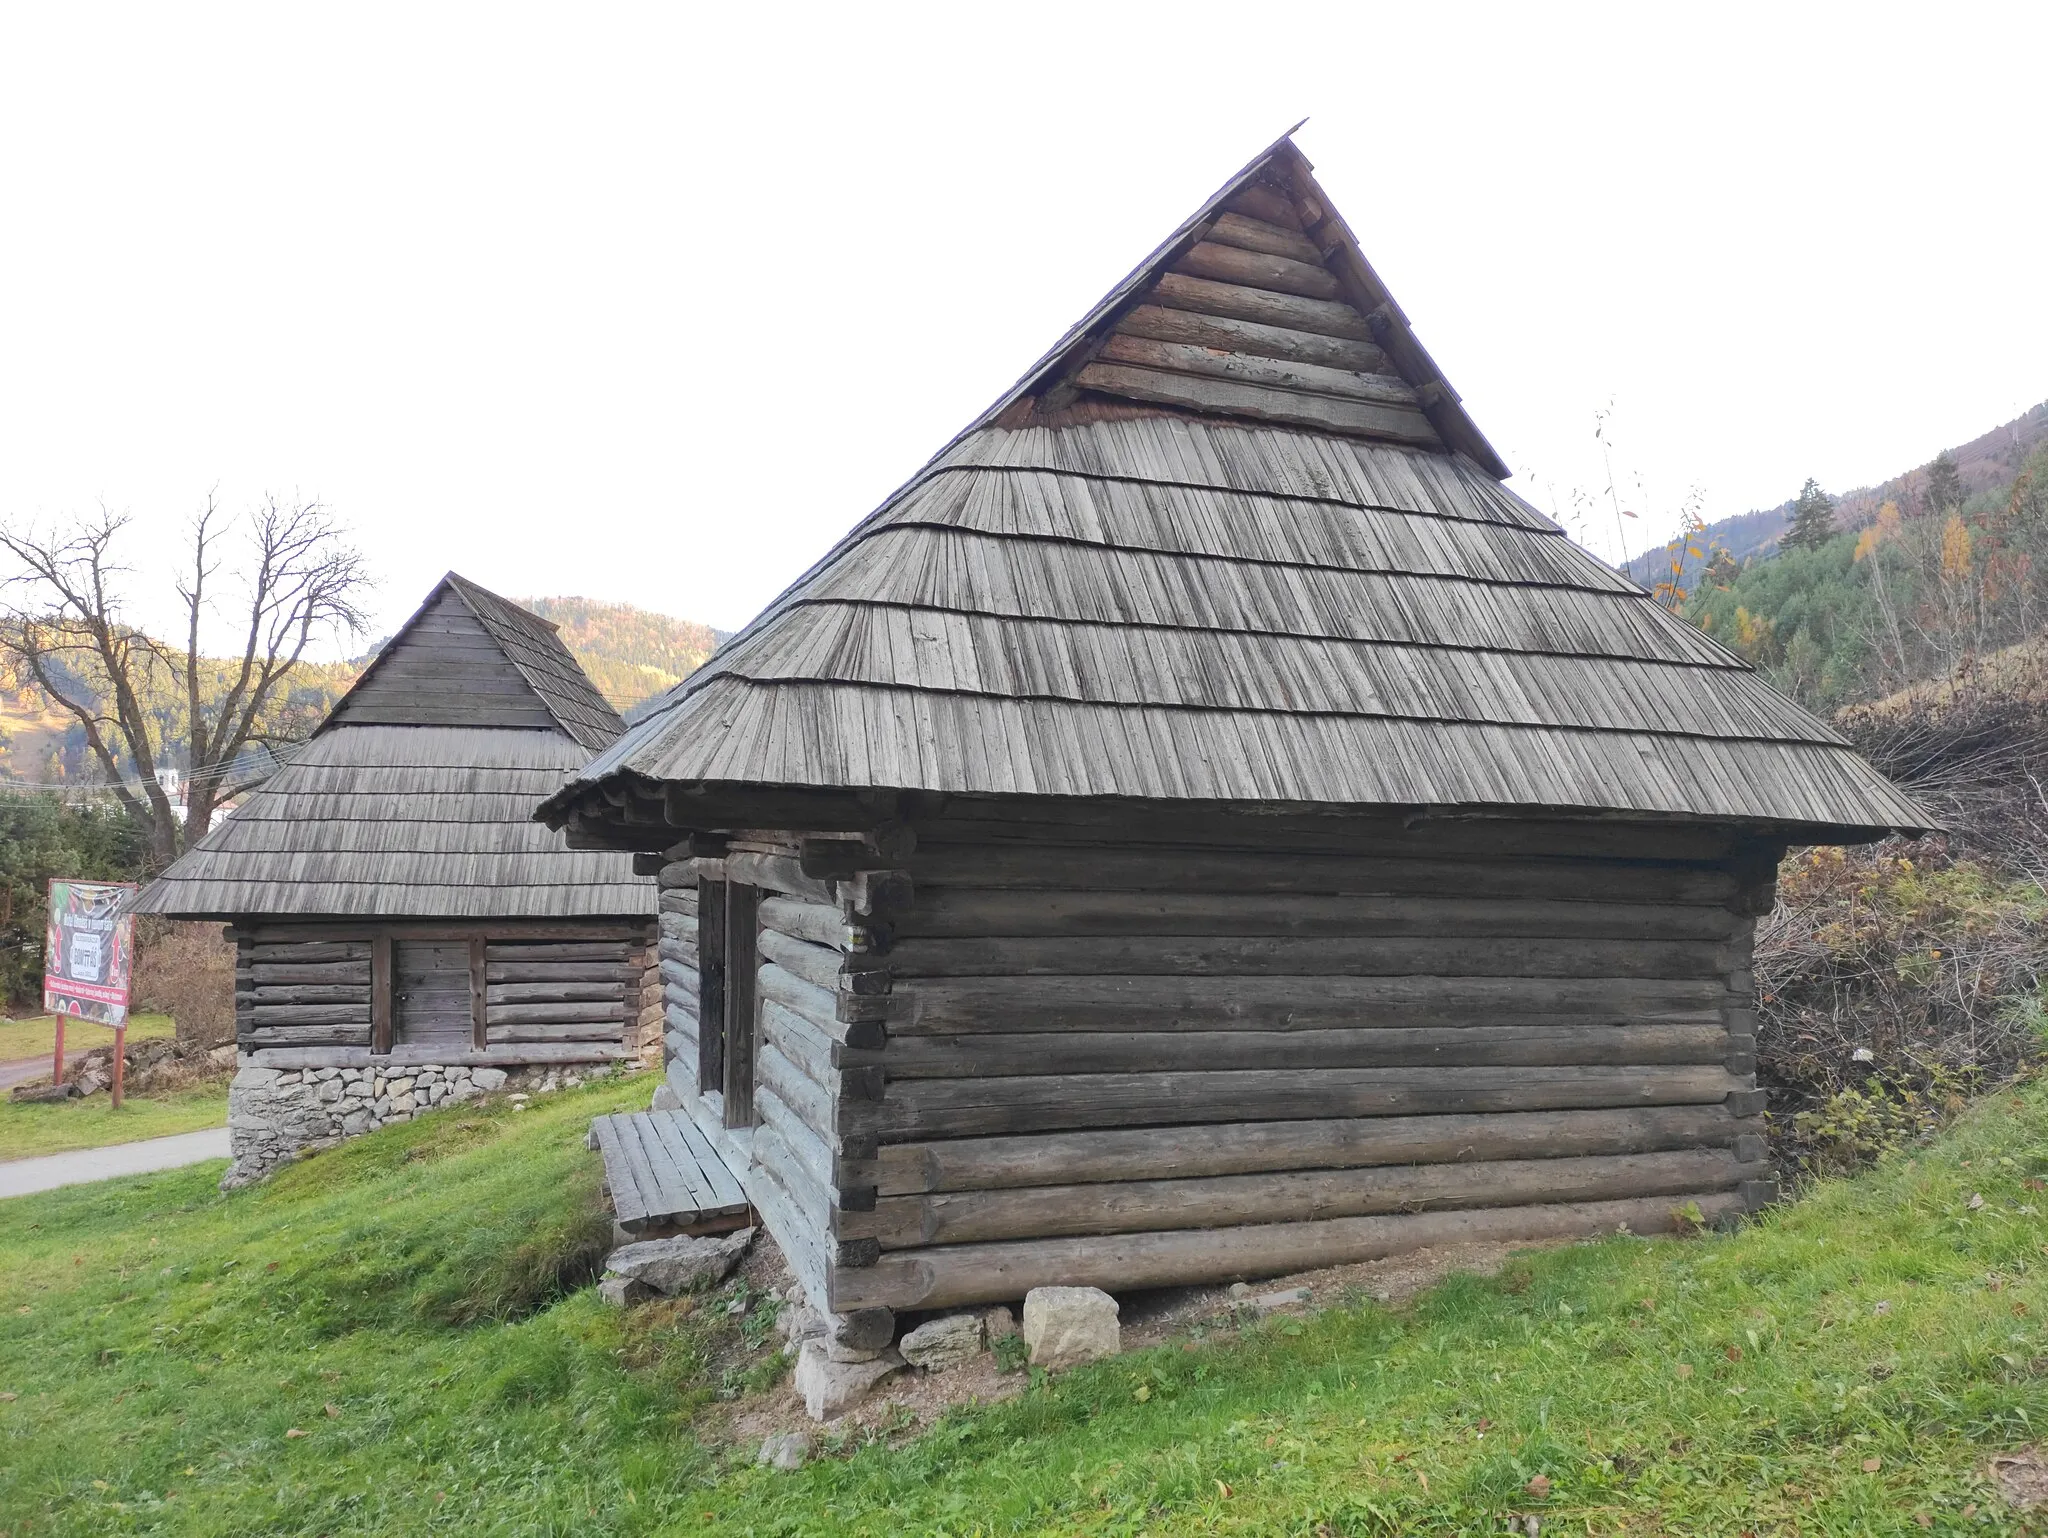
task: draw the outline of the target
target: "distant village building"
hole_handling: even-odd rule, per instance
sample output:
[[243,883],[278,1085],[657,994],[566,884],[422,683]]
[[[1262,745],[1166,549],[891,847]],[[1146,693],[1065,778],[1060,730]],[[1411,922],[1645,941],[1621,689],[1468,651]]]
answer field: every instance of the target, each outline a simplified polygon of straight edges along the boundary
[[1145,1287],[1274,1274],[1452,1241],[1655,1230],[1739,1212],[1771,1198],[1754,1064],[1752,934],[1788,845],[1865,842],[1931,822],[1827,726],[1573,542],[1499,482],[1507,473],[1289,140],[1242,170],[1006,394],[663,703],[548,800],[543,815],[581,845],[659,852],[669,1092],[742,1183],[821,1309],[903,1311],[1018,1298],[1039,1284]]
[[369,1129],[503,1083],[508,1070],[544,1067],[564,1072],[635,1057],[658,1041],[660,1012],[653,958],[655,883],[632,873],[630,855],[567,848],[560,836],[532,822],[533,807],[624,728],[547,622],[450,572],[289,762],[137,897],[132,912],[225,921],[238,949],[236,1016],[240,1064],[230,1108],[235,1162],[230,1183],[258,1176],[302,1147]]

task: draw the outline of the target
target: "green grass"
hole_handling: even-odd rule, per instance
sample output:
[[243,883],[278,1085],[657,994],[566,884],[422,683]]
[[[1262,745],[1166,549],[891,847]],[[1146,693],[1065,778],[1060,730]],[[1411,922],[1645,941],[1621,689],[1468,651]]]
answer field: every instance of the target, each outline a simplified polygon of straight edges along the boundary
[[1362,1303],[1077,1370],[998,1408],[954,1414],[917,1442],[862,1447],[781,1476],[701,1445],[695,1418],[719,1388],[766,1376],[719,1310],[607,1312],[581,1282],[606,1242],[582,1131],[594,1111],[645,1102],[641,1079],[539,1099],[530,1112],[456,1110],[370,1136],[225,1199],[212,1166],[0,1203],[0,1389],[20,1396],[0,1405],[0,1529],[7,1533],[384,1534],[1228,1533],[1286,1535],[1502,1531],[1507,1514],[1539,1514],[1546,1533],[1979,1533],[2017,1530],[1979,1474],[1991,1452],[2032,1442],[2048,1424],[2048,1192],[2048,1086],[1998,1095],[1933,1147],[1817,1193],[1737,1234],[1680,1241],[1614,1240],[1523,1257],[1496,1280],[1455,1279],[1404,1310]]
[[[56,1017],[51,1014],[16,1020],[0,1019],[0,1062],[54,1057]],[[72,1051],[112,1045],[116,1035],[111,1027],[77,1019],[65,1020],[65,1040],[67,1055]],[[148,1038],[173,1036],[175,1027],[171,1016],[160,1014],[136,1014],[128,1023],[128,1039],[132,1042]]]
[[120,1110],[113,1109],[110,1095],[104,1091],[87,1098],[44,1104],[17,1103],[0,1096],[0,1162],[225,1126],[227,1114],[227,1084],[225,1079],[152,1096],[127,1095]]

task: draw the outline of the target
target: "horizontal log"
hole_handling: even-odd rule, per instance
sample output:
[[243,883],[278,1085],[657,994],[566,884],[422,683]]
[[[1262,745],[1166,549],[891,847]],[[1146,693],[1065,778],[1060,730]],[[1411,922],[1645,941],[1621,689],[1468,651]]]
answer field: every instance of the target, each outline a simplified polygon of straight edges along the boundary
[[896,1197],[879,1200],[874,1212],[840,1220],[839,1237],[872,1237],[884,1250],[1004,1240],[1317,1220],[1374,1214],[1556,1202],[1587,1202],[1732,1189],[1745,1180],[1764,1178],[1768,1164],[1738,1161],[1729,1149],[1698,1149],[1651,1153],[1247,1174],[1195,1179],[1107,1183]]
[[796,1117],[836,1144],[837,1140],[832,1098],[824,1088],[812,1080],[773,1042],[763,1042],[758,1049],[756,1059],[756,1083],[771,1088]]
[[693,885],[688,887],[662,889],[658,901],[658,913],[694,916],[699,912],[699,894]]
[[367,964],[370,952],[367,942],[294,941],[282,942],[254,941],[248,946],[251,959],[257,964],[360,962]]
[[366,1011],[369,1004],[369,984],[365,982],[340,985],[308,985],[255,986],[250,992],[253,1002],[259,1005],[349,1004]]
[[568,1021],[601,1021],[623,1025],[623,1009],[621,1003],[580,1003],[488,1004],[488,1020],[491,1025],[512,1024],[533,1021],[563,1022]]
[[920,826],[919,846],[908,859],[915,871],[941,851],[957,856],[1003,847],[1047,848],[1072,860],[1078,850],[1159,854],[1226,853],[1272,858],[1283,851],[1323,859],[1417,859],[1496,865],[1508,860],[1540,858],[1574,862],[1619,861],[1646,868],[1726,864],[1746,848],[1757,859],[1768,855],[1769,848],[1753,849],[1727,827],[1584,818],[1533,818],[1519,814],[1394,815],[1368,808],[1339,815],[1309,812],[1287,814],[1198,805],[1021,799],[1013,807],[996,801],[961,801]]
[[767,891],[789,894],[810,902],[832,905],[836,900],[831,883],[805,874],[795,857],[742,852],[727,854],[724,862],[727,879],[755,886]]
[[887,1254],[874,1267],[833,1271],[829,1301],[833,1308],[941,1309],[968,1304],[1014,1301],[1036,1286],[1093,1285],[1125,1292],[1140,1288],[1225,1282],[1369,1261],[1422,1248],[1469,1242],[1537,1242],[1627,1231],[1646,1235],[1676,1229],[1689,1200],[1708,1221],[1744,1208],[1734,1192],[1704,1192],[1607,1202],[1552,1204],[1239,1226],[1230,1228],[952,1246]]
[[1313,243],[1298,231],[1236,212],[1225,212],[1214,220],[1205,237],[1209,241],[1287,258],[1298,263],[1321,266],[1322,254]]
[[251,1052],[250,1064],[257,1067],[298,1068],[317,1066],[392,1067],[425,1065],[518,1066],[523,1064],[605,1062],[618,1061],[629,1054],[615,1041],[584,1043],[517,1043],[481,1050],[470,1047],[453,1049],[445,1045],[400,1043],[388,1054],[372,1054],[366,1046],[326,1047],[266,1047]]
[[370,962],[366,959],[359,961],[345,961],[318,963],[280,964],[258,963],[246,969],[250,981],[259,986],[302,984],[316,985],[357,984],[367,986],[370,980]]
[[763,999],[760,1004],[760,1040],[780,1050],[794,1067],[822,1091],[830,1094],[835,1086],[832,1058],[833,1042],[821,1029],[790,1009],[772,1000]]
[[806,983],[821,990],[837,991],[845,958],[843,952],[765,928],[759,935],[759,955]]
[[1043,1033],[976,1033],[901,1037],[886,1054],[890,1079],[1042,1075],[1052,1055],[1063,1073],[1270,1068],[1644,1064],[1706,1064],[1723,1062],[1730,1052],[1728,1032],[1717,1022],[1692,1025],[1598,1026],[1519,1026],[1349,1029],[1296,1031],[1070,1032],[1051,1045]]
[[560,982],[565,983],[602,983],[622,980],[626,974],[628,962],[612,962],[487,962],[485,972],[487,984],[534,983]]
[[802,941],[839,950],[848,949],[848,923],[835,905],[781,897],[770,897],[761,902],[758,919],[763,928]]
[[1119,363],[1090,362],[1077,371],[1075,383],[1082,388],[1157,403],[1249,417],[1254,420],[1390,438],[1398,442],[1431,447],[1442,446],[1434,428],[1418,407],[1306,393],[1231,379],[1217,379]]
[[1246,355],[1187,343],[1163,341],[1123,333],[1110,337],[1097,355],[1102,362],[1123,364],[1349,399],[1415,407],[1417,392],[1397,376],[1334,368],[1319,364]]
[[1147,299],[1157,305],[1368,342],[1374,340],[1370,326],[1356,308],[1340,301],[1306,298],[1238,283],[1223,282],[1170,271],[1159,278]]
[[838,1127],[843,1134],[872,1134],[887,1142],[1032,1130],[1394,1115],[1599,1108],[1624,1105],[1717,1104],[1743,1084],[1717,1064],[1709,1066],[1473,1067],[1076,1074],[958,1080],[906,1080],[891,1084],[884,1102],[837,1101]]
[[1726,871],[1685,865],[1616,864],[1603,861],[1534,857],[1509,861],[1408,858],[1050,844],[965,847],[931,842],[920,846],[911,863],[920,890],[933,886],[1048,888],[1065,892],[1109,890],[1393,896],[1582,900],[1611,903],[1724,904],[1738,896],[1738,881]]
[[1732,995],[1721,979],[1351,977],[1182,978],[1153,976],[1035,977],[1026,986],[1013,978],[925,979],[905,982],[893,999],[892,1034],[899,1036],[970,1031],[1020,1032],[1089,1030],[1136,1031],[1230,1028],[1276,1030],[1389,1026],[1696,1023],[1715,1018]]
[[1346,297],[1338,279],[1318,262],[1310,263],[1204,240],[1194,245],[1172,265],[1177,274],[1327,301]]
[[700,986],[700,971],[694,963],[683,959],[664,956],[658,966],[658,976],[666,983],[694,990]]
[[967,1138],[881,1146],[874,1160],[841,1172],[837,1183],[872,1182],[884,1196],[1109,1181],[1178,1179],[1274,1171],[1636,1153],[1700,1147],[1723,1148],[1759,1134],[1761,1123],[1732,1117],[1725,1104],[1398,1117],[1227,1123],[1206,1128],[1200,1138],[1165,1136],[1150,1128]]
[[286,1047],[331,1044],[338,1046],[366,1046],[369,1039],[369,1024],[365,1018],[358,1024],[281,1025],[258,1026],[249,1033],[250,1044],[265,1047]]
[[487,1000],[490,1005],[532,1002],[624,1002],[627,991],[625,983],[618,981],[549,981],[545,982],[491,983],[487,986]]
[[1722,906],[1444,897],[1384,897],[1225,893],[1209,891],[1085,892],[951,887],[929,888],[923,901],[897,924],[896,939],[1004,936],[1253,936],[1558,938],[1728,940],[1742,921]]
[[798,1014],[837,1043],[850,1048],[869,1050],[882,1048],[887,1039],[887,1030],[879,1020],[841,1019],[839,1004],[888,1004],[887,999],[867,999],[837,996],[800,978],[772,962],[761,966],[758,976],[760,998],[776,1002]]
[[1291,231],[1300,230],[1300,215],[1290,195],[1264,182],[1254,181],[1237,190],[1225,203],[1226,208],[1275,227]]
[[486,962],[522,962],[545,961],[568,962],[613,961],[623,963],[637,944],[627,941],[565,941],[517,942],[489,940],[486,947]]
[[257,1027],[270,1026],[360,1025],[366,1029],[369,1025],[369,1001],[364,999],[354,1002],[317,1004],[256,1004],[251,1012],[251,1023]]
[[[819,1132],[804,1122],[800,1114],[785,1103],[770,1085],[762,1084],[756,1086],[756,1110],[764,1125],[773,1127],[781,1136],[785,1145],[805,1168],[813,1185],[821,1191],[831,1191],[834,1185],[835,1157]],[[830,1231],[829,1219],[823,1226]]]
[[674,984],[666,984],[663,990],[663,1002],[666,1007],[682,1013],[694,1022],[701,1016],[701,994],[694,988],[684,988]]
[[1372,343],[1144,304],[1118,323],[1119,334],[1162,342],[1208,348],[1231,353],[1361,372],[1385,373],[1390,366],[1383,351]]
[[[829,1298],[831,1270],[829,1258],[830,1240],[820,1220],[812,1216],[776,1175],[764,1165],[736,1161],[736,1169],[749,1201],[760,1213],[809,1299],[821,1307]],[[728,1146],[721,1128],[705,1125],[711,1118],[711,1096],[698,1098],[698,1124],[721,1150]]]
[[553,1041],[605,1041],[618,1042],[621,1032],[616,1022],[608,1026],[587,1022],[524,1022],[511,1025],[490,1024],[487,1028],[487,1039],[490,1044]]
[[1709,978],[1724,975],[1740,963],[1730,947],[1711,941],[1615,940],[1551,937],[1537,939],[1491,938],[1232,936],[1159,937],[1143,935],[900,939],[891,949],[888,970],[897,979],[984,976],[1149,975],[1239,977],[1379,976],[1622,978]]

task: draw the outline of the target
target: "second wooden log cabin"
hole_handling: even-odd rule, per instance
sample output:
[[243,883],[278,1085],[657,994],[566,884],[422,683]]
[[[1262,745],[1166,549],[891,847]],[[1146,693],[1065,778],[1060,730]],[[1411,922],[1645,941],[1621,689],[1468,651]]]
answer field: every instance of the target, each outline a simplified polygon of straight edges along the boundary
[[1271,1274],[1464,1238],[1535,1238],[1714,1219],[1768,1199],[1749,949],[1785,847],[1923,829],[1929,819],[1831,731],[1497,484],[1506,474],[1291,143],[1283,140],[1230,181],[1014,388],[542,812],[581,846],[636,850],[659,878],[669,1091],[717,1141],[821,1308],[916,1310],[1011,1299],[1048,1282],[1136,1287]]
[[[629,856],[574,850],[531,820],[531,809],[594,751],[614,741],[625,724],[593,686],[547,621],[450,572],[286,765],[135,898],[132,912],[224,921],[237,948],[236,1039],[243,1070],[235,1126],[238,1169],[268,1167],[285,1144],[367,1129],[390,1111],[375,1087],[431,1069],[574,1068],[638,1058],[658,1041],[661,1011],[654,945],[654,883],[633,873]],[[281,1073],[360,1074],[371,1092],[324,1103],[354,1108],[332,1117],[256,1094]]]

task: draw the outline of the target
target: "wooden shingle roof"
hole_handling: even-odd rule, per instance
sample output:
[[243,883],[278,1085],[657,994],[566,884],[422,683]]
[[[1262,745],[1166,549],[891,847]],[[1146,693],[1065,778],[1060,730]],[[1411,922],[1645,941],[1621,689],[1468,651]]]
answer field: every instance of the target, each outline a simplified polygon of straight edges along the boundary
[[1569,540],[1556,525],[1497,483],[1506,472],[1410,331],[1289,141],[1242,171],[987,413],[542,809],[559,826],[608,779],[688,787],[760,786],[1393,807],[1552,810],[1690,817],[1865,835],[1931,825],[1926,813],[1863,763],[1834,730],[1771,688],[1754,670]]
[[291,761],[132,900],[129,911],[188,918],[575,919],[652,914],[654,883],[633,875],[629,855],[567,848],[560,835],[532,821],[534,808],[623,727],[546,621],[451,573],[434,590]]

